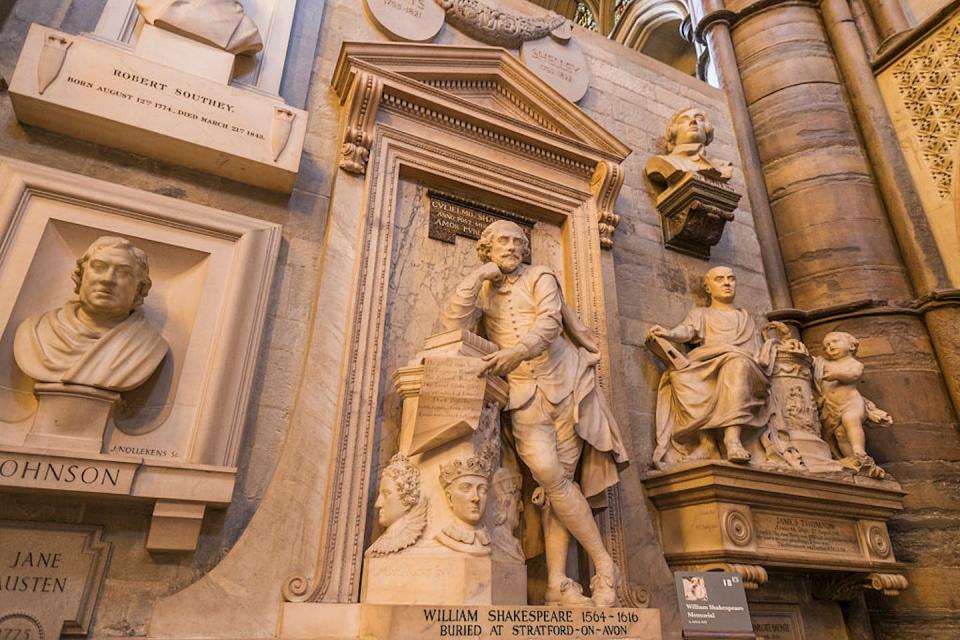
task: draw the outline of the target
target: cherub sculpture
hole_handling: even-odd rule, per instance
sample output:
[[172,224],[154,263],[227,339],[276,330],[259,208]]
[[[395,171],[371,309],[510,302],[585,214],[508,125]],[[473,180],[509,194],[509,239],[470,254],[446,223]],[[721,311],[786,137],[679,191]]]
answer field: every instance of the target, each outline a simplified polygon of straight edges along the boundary
[[865,475],[879,479],[885,478],[885,473],[866,452],[863,424],[867,422],[885,426],[892,425],[893,421],[890,415],[862,396],[857,387],[865,370],[863,364],[854,358],[859,346],[858,339],[846,332],[830,332],[824,337],[823,344],[826,357],[814,357],[814,379],[820,398],[820,413],[823,425],[823,435],[841,464]]

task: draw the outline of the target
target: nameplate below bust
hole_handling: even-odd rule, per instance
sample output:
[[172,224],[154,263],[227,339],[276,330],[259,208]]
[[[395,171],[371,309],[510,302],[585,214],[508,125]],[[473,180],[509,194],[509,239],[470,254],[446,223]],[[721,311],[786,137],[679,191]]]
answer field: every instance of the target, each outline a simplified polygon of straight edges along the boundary
[[382,639],[398,638],[417,640],[509,638],[513,639],[548,638],[617,640],[661,638],[658,609],[570,607],[506,606],[395,606],[363,605],[361,630]]
[[138,462],[130,462],[90,459],[69,458],[0,451],[0,486],[116,494],[130,494]]

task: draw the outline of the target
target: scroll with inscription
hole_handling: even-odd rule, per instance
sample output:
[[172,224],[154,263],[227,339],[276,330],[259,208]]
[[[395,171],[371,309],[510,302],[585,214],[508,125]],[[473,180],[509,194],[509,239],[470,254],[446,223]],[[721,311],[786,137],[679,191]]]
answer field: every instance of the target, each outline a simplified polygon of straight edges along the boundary
[[412,438],[410,450],[411,455],[423,452],[471,433],[478,427],[484,401],[486,380],[477,374],[483,367],[483,361],[478,358],[457,357],[431,357],[424,360],[423,380],[418,402],[416,430]]

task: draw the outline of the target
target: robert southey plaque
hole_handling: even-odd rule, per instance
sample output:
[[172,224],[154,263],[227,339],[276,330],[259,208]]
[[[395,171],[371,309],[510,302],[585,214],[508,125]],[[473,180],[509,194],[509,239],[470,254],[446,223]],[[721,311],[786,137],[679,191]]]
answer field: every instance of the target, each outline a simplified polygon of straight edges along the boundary
[[63,634],[86,636],[107,566],[110,544],[101,540],[102,531],[100,527],[77,525],[62,525],[8,521],[0,521],[0,639],[16,638],[21,640],[43,638],[57,639]]

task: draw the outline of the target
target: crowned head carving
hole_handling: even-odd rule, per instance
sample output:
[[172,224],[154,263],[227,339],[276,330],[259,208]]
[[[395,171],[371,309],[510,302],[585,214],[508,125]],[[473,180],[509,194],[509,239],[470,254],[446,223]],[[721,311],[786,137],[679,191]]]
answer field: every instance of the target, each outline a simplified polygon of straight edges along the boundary
[[456,459],[449,463],[440,466],[440,479],[450,509],[458,519],[470,525],[476,526],[480,523],[486,506],[490,475],[492,468],[492,457],[482,454],[465,459]]

